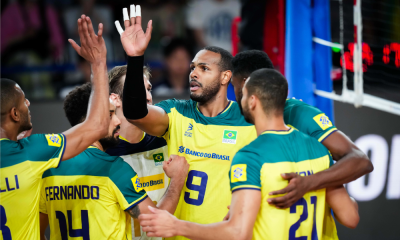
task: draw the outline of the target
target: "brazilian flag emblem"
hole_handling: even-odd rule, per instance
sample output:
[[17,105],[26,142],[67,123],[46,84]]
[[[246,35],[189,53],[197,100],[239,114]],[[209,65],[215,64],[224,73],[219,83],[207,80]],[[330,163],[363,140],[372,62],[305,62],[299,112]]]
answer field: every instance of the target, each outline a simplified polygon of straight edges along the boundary
[[224,130],[223,137],[223,141],[221,142],[231,144],[236,144],[237,136],[237,131],[235,130]]
[[153,154],[153,158],[156,164],[157,166],[158,164],[156,163],[160,163],[164,161],[164,158],[163,153],[159,153],[157,154]]

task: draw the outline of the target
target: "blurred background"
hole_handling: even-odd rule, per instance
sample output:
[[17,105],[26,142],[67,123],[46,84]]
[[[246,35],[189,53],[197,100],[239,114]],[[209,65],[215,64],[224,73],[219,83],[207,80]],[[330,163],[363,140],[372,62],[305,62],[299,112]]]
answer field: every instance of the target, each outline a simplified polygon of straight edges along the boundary
[[[290,89],[289,94],[319,108],[369,156],[375,167],[372,173],[347,185],[348,192],[359,202],[361,220],[356,230],[345,229],[338,224],[339,239],[400,239],[400,112],[400,29],[400,0],[356,0],[352,1],[334,0],[137,0],[133,2],[120,0],[1,0],[1,76],[15,80],[20,84],[31,104],[31,111],[34,133],[61,132],[69,127],[63,111],[63,99],[74,87],[90,80],[90,66],[76,54],[67,41],[69,37],[79,42],[76,22],[81,13],[90,16],[97,30],[98,23],[104,23],[104,33],[108,54],[108,68],[126,64],[126,57],[120,42],[120,37],[114,25],[115,20],[122,22],[122,9],[132,3],[142,5],[143,27],[151,18],[153,22],[152,38],[145,56],[146,64],[151,68],[154,103],[169,98],[189,98],[188,84],[189,64],[197,51],[208,45],[220,46],[235,54],[243,50],[256,49],[265,51],[270,57],[276,68],[288,78]],[[234,93],[230,87],[228,97],[234,101]],[[328,93],[329,98],[322,97],[323,93]]]

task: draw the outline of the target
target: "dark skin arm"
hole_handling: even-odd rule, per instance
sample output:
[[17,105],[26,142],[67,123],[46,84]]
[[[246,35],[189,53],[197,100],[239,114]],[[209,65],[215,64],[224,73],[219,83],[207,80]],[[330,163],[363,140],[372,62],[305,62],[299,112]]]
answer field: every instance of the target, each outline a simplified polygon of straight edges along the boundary
[[284,195],[285,196],[267,199],[269,203],[274,205],[279,208],[287,208],[291,206],[302,197],[306,192],[329,187],[333,187],[351,182],[364,175],[373,171],[373,166],[369,159],[345,134],[340,131],[336,131],[326,138],[322,143],[331,152],[333,159],[338,162],[326,170],[309,176],[304,177],[300,176],[295,173],[288,173],[282,174],[283,178],[289,181],[289,183],[287,187],[281,190],[271,192],[270,195],[286,194]]

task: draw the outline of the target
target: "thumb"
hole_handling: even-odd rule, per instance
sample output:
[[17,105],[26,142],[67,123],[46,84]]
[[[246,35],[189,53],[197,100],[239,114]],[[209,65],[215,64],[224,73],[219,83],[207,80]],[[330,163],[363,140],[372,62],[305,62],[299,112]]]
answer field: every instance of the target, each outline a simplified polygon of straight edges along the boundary
[[283,179],[288,180],[289,180],[297,176],[297,174],[293,172],[291,173],[282,173],[281,175]]
[[153,213],[157,213],[159,210],[156,208],[149,206],[148,205],[148,209]]
[[68,41],[74,49],[80,56],[81,54],[81,47],[73,40],[72,39],[68,39]]
[[152,21],[151,19],[148,23],[145,35],[147,40],[150,41],[151,38],[152,28],[153,30]]

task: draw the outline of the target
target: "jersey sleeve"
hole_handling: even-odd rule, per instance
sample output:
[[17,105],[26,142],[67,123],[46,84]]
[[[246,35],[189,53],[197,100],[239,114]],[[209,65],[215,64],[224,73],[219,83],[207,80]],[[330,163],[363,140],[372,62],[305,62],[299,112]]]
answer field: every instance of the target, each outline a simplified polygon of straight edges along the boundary
[[257,159],[260,159],[255,152],[249,151],[240,150],[234,157],[232,161],[231,168],[229,174],[231,190],[233,192],[237,190],[244,189],[248,189],[261,190],[261,184],[260,175],[261,167]]
[[44,179],[40,180],[42,181],[42,185],[40,194],[39,207],[39,212],[41,213],[48,214],[47,211],[46,201],[45,192],[45,186],[44,181],[47,181]]
[[147,195],[146,191],[141,187],[141,184],[137,174],[136,173],[129,164],[125,163],[120,157],[110,171],[111,188],[112,188],[117,200],[120,205],[122,210],[128,210],[141,202],[146,199]]
[[35,134],[25,139],[24,145],[27,147],[27,151],[29,155],[29,160],[35,163],[31,164],[40,176],[47,170],[51,168],[57,168],[59,165],[64,153],[66,145],[66,137],[62,134]]
[[[294,104],[288,109],[286,109],[288,105],[285,106],[284,119],[285,117],[285,123],[310,136],[316,139],[321,142],[327,138],[331,134],[338,130],[333,124],[326,114],[319,110],[319,109],[304,103],[300,104]],[[290,101],[300,101],[298,100],[287,100]]]

